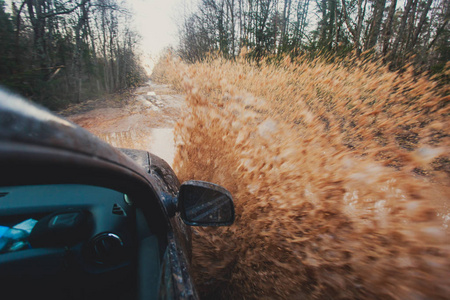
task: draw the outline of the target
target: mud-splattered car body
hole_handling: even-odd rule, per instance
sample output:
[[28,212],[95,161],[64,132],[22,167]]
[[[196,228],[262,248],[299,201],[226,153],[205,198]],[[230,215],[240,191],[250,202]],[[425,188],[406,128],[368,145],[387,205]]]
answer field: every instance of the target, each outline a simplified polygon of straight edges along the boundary
[[[204,210],[199,212],[199,207],[185,208],[181,216],[178,196],[180,184],[172,169],[164,160],[145,151],[113,148],[78,126],[9,93],[0,90],[0,228],[17,228],[13,225],[28,219],[38,223],[30,231],[29,240],[21,251],[0,250],[0,285],[2,292],[21,299],[42,294],[45,298],[122,299],[154,299],[158,298],[175,299],[196,299],[197,295],[190,275],[189,262],[191,258],[191,232],[184,222],[194,225],[205,216]],[[212,209],[209,201],[203,203],[215,212],[208,215],[209,220],[202,226],[229,225],[235,220],[231,197],[228,193],[229,199],[222,211]],[[216,186],[213,192],[222,195],[227,193],[223,188]],[[190,184],[180,185],[188,195],[191,191]]]

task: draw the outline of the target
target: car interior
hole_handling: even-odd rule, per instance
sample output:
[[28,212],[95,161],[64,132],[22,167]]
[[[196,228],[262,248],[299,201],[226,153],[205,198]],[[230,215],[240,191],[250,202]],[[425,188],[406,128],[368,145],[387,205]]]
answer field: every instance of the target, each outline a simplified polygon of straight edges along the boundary
[[[0,188],[0,281],[2,292],[15,298],[21,298],[45,295],[46,299],[129,299],[138,298],[139,290],[152,298],[157,298],[161,283],[161,269],[167,243],[162,235],[152,231],[141,209],[135,206],[131,197],[126,194],[103,187],[81,184],[7,186]],[[139,287],[140,280],[145,282],[145,287]]]

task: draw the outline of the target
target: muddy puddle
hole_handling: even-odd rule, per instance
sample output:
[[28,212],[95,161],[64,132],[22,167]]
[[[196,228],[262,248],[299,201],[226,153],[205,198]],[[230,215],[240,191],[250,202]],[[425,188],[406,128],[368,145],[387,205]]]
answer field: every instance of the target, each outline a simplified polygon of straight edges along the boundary
[[131,129],[127,131],[115,132],[97,135],[103,140],[115,147],[122,148],[140,149],[148,151],[162,158],[172,166],[175,153],[173,128],[148,128],[150,129],[141,130]]
[[67,116],[68,119],[83,127],[114,147],[147,150],[159,156],[172,165],[175,153],[173,127],[179,117],[184,106],[184,100],[183,96],[175,94],[167,85],[157,84],[150,81],[143,86],[137,88],[131,98],[121,103],[95,109],[88,111]]

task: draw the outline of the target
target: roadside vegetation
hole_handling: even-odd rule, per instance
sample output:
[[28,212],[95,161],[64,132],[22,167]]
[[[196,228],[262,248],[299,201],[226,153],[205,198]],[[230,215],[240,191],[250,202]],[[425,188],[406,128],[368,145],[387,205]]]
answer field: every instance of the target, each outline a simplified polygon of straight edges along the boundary
[[170,84],[187,95],[187,109],[175,128],[177,151],[175,161],[175,170],[181,181],[188,179],[208,180],[223,185],[233,194],[237,211],[236,223],[229,228],[194,229],[194,268],[201,295],[207,299],[262,299],[266,298],[285,299],[445,299],[450,294],[449,209],[450,181],[449,158],[449,85],[440,85],[424,76],[414,75],[412,68],[400,73],[389,71],[387,66],[354,57],[331,62],[325,58],[285,57],[277,60],[248,60],[245,52],[234,61],[221,58],[206,58],[201,62],[188,64],[171,57],[161,60],[154,70],[153,78]]
[[346,0],[259,0],[255,1],[235,0],[201,0],[197,5],[185,11],[184,19],[180,26],[180,46],[177,52],[183,60],[191,62],[203,60],[208,53],[217,52],[227,58],[233,58],[239,55],[241,48],[249,49],[248,56],[257,59],[282,55],[316,57],[320,54],[335,57],[345,57],[353,52],[357,57],[370,55],[388,65],[391,70],[403,69],[409,63],[414,65],[416,70],[429,72],[442,75],[445,65],[450,59],[450,2],[446,0]]
[[130,15],[116,0],[78,0],[74,1],[26,0],[15,0],[7,2],[12,6],[8,7],[5,0],[0,0],[0,84],[54,110],[63,108],[72,103],[77,103],[138,85],[147,76],[141,65],[137,51],[138,35],[128,26]]

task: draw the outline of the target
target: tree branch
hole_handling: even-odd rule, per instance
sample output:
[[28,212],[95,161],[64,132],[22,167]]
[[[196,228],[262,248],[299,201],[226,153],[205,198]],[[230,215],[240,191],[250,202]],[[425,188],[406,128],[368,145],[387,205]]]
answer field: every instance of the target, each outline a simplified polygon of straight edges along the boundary
[[341,1],[343,6],[342,8],[344,15],[344,17],[347,29],[349,30],[352,35],[354,40],[356,39],[356,31],[353,29],[348,16],[347,9],[345,2],[345,0],[343,0]]
[[57,11],[45,14],[43,14],[42,18],[48,18],[59,15],[69,14],[75,11],[75,10],[89,2],[91,0],[83,0],[83,1],[74,7],[73,8],[62,11],[57,12]]

